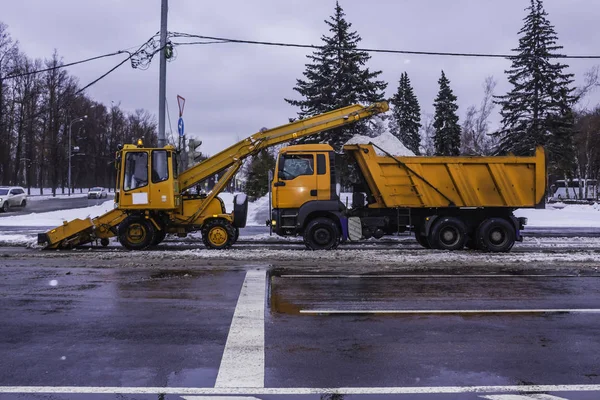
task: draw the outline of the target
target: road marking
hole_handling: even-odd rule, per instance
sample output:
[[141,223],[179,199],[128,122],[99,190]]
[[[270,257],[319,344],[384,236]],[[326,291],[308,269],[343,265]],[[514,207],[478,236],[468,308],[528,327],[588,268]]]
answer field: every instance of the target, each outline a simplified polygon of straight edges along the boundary
[[461,275],[453,274],[441,274],[421,275],[399,274],[367,275],[336,275],[304,274],[290,274],[275,276],[282,278],[296,278],[300,279],[309,278],[346,279],[353,279],[362,278],[366,279],[401,278],[427,279],[434,278],[521,278],[526,277],[549,278],[600,278],[600,275],[588,276],[583,276],[559,274],[542,275],[538,274],[525,274],[521,275],[505,274],[465,274]]
[[434,314],[537,314],[560,313],[600,313],[600,309],[502,309],[480,310],[472,309],[468,310],[330,310],[326,309],[322,310],[300,310],[300,314],[401,314],[399,315],[408,314],[414,315],[425,314],[431,315]]
[[351,387],[329,388],[275,388],[241,387],[211,388],[175,387],[86,387],[64,386],[0,386],[0,393],[41,393],[64,394],[142,394],[203,395],[308,395],[318,394],[364,395],[425,394],[479,393],[525,392],[532,393],[559,392],[581,392],[600,391],[600,385],[524,385],[502,386],[460,386],[438,387]]
[[262,270],[252,270],[247,272],[238,300],[232,321],[214,388],[241,387],[251,387],[260,388],[264,387],[264,349],[265,345],[264,338],[264,308],[266,288],[266,272]]
[[217,396],[219,397],[211,396],[181,396],[183,399],[188,400],[261,400],[256,397],[252,396]]
[[491,400],[550,400],[568,400],[564,398],[551,395],[543,394],[534,394],[530,395],[494,395],[480,396],[480,398]]

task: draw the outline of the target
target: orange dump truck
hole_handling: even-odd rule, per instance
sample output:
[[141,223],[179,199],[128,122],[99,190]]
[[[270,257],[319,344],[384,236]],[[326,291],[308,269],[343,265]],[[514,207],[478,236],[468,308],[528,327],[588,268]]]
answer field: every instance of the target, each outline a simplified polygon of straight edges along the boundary
[[313,249],[333,249],[343,240],[353,241],[373,237],[377,238],[409,230],[413,231],[418,242],[424,247],[448,250],[458,250],[464,247],[495,252],[508,252],[516,241],[523,240],[520,233],[527,221],[512,214],[516,208],[545,208],[546,168],[544,149],[538,148],[535,155],[530,157],[501,156],[495,157],[402,157],[394,156],[371,144],[344,145],[344,150],[355,165],[359,178],[352,197],[352,207],[347,209],[340,199],[340,192],[336,190],[337,174],[333,149],[326,145],[302,145],[283,148],[279,154],[275,177],[272,184],[272,200],[273,206],[270,223],[276,233],[283,236],[302,235],[307,247]]

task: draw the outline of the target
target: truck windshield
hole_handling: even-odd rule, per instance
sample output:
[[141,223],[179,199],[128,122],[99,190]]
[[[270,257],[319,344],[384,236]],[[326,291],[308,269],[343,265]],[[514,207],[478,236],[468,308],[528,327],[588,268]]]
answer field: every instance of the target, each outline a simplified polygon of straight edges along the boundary
[[279,171],[279,179],[284,180],[291,180],[302,175],[314,175],[314,162],[313,155],[296,155],[288,154],[282,156],[280,160]]
[[127,152],[126,157],[124,179],[124,190],[130,190],[145,186],[148,184],[148,154],[145,152]]

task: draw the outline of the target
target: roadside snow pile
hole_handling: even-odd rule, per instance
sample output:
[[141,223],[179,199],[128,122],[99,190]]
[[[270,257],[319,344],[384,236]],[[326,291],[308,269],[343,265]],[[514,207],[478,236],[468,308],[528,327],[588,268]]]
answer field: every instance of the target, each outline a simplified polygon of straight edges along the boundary
[[114,202],[108,201],[99,205],[83,208],[62,210],[43,213],[34,213],[23,215],[11,216],[0,218],[0,226],[25,226],[48,227],[54,227],[62,225],[63,221],[70,221],[77,218],[81,219],[92,218],[99,216],[114,208]]
[[[366,136],[356,135],[351,138],[345,143],[346,145],[353,144],[368,144],[371,142],[393,155],[400,156],[414,156],[415,154],[404,146],[400,140],[386,130],[379,136],[373,138]],[[384,156],[387,154],[376,148],[375,149],[378,155]]]
[[29,235],[17,234],[6,234],[2,233],[0,236],[0,246],[23,246],[27,247],[33,245],[36,239]]
[[566,205],[562,208],[530,209],[519,209],[514,212],[517,217],[524,217],[528,218],[528,222],[527,227],[596,227],[600,228],[600,206],[596,204],[592,205]]
[[266,221],[269,219],[269,196],[268,194],[253,202],[249,202],[248,207],[247,226],[265,226]]

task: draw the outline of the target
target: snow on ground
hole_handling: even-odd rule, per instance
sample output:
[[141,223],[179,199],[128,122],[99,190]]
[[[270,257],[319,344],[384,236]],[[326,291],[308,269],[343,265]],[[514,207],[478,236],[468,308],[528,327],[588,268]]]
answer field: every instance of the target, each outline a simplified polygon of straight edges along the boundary
[[548,205],[546,209],[520,209],[515,211],[516,217],[524,217],[528,218],[527,227],[596,227],[600,228],[600,205],[596,204],[592,205],[566,205],[562,204],[557,208]]
[[114,202],[108,201],[98,205],[84,208],[61,210],[43,213],[34,213],[22,215],[10,216],[0,218],[0,226],[43,226],[54,227],[62,225],[63,221],[70,221],[77,218],[84,219],[89,217],[92,218],[101,215],[114,208]]
[[[400,140],[386,130],[379,136],[373,138],[366,136],[356,135],[351,138],[344,144],[368,144],[371,142],[393,155],[400,156],[414,156],[415,154],[404,146]],[[378,155],[384,156],[387,154],[376,148],[375,149]]]
[[87,197],[86,193],[81,194],[79,193],[75,193],[70,196],[68,195],[57,194],[56,196],[49,195],[43,194],[45,195],[36,195],[28,196],[27,200],[31,202],[32,201],[38,201],[50,199],[61,199],[78,198],[82,198]]

